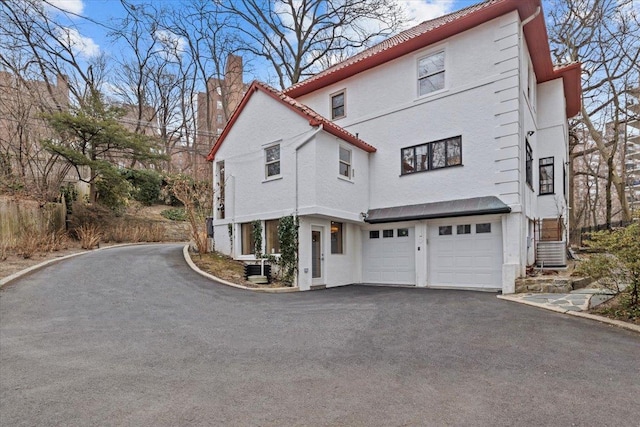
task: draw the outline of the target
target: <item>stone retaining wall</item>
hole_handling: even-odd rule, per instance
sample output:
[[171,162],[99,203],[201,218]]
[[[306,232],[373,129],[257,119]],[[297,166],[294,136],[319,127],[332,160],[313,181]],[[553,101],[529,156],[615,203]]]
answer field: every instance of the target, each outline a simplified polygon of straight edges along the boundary
[[583,288],[589,285],[593,281],[589,278],[569,277],[547,276],[540,277],[529,277],[516,279],[515,286],[515,293],[568,293],[573,290]]

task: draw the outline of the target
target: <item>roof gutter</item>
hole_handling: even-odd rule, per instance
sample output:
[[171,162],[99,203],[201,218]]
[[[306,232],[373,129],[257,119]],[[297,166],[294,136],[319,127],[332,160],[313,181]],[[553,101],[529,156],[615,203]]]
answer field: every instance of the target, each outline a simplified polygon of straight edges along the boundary
[[538,6],[535,12],[524,20],[523,20],[521,25],[524,27],[526,25],[538,16],[541,12],[541,8],[542,7]]

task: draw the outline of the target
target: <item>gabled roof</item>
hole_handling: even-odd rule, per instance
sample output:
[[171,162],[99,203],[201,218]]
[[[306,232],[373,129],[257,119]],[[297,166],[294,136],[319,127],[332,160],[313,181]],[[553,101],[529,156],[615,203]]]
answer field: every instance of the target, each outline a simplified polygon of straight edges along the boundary
[[213,161],[216,153],[226,138],[231,129],[254,93],[260,91],[277,101],[309,121],[309,126],[316,127],[322,125],[324,131],[337,137],[369,153],[375,152],[376,148],[357,137],[319,114],[305,105],[264,83],[254,80],[245,94],[241,102],[232,115],[225,127],[222,133],[212,148],[207,158],[208,161]]
[[523,29],[536,74],[539,83],[563,77],[567,109],[567,117],[573,117],[579,112],[581,103],[580,63],[554,68],[551,59],[546,27],[542,12],[535,15],[541,4],[541,0],[487,0],[441,17],[429,20],[389,38],[374,46],[309,78],[286,89],[284,93],[295,98],[302,96],[417,50],[438,42],[513,11],[518,11],[521,20],[535,16]]

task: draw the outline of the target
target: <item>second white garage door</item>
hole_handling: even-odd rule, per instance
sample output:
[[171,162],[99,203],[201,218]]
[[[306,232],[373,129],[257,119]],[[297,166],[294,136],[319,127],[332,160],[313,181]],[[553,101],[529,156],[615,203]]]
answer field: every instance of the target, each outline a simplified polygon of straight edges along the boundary
[[415,285],[415,234],[413,228],[395,228],[376,230],[363,230],[363,283],[369,283],[398,284]]
[[487,221],[481,222],[476,220],[462,223],[457,221],[452,223],[440,222],[429,224],[429,262],[427,267],[429,272],[429,286],[498,289],[502,288],[502,237],[500,221]]

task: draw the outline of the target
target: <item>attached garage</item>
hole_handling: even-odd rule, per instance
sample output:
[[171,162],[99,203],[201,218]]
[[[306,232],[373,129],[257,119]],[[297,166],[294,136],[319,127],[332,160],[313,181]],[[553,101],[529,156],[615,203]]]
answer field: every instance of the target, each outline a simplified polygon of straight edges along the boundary
[[463,220],[457,217],[455,221],[440,221],[428,224],[428,286],[491,289],[502,289],[502,229],[500,220],[489,221],[485,219]]
[[415,231],[413,227],[390,227],[377,230],[363,230],[363,283],[372,283],[415,285]]
[[[383,238],[384,228],[380,228],[378,237],[369,235],[370,230],[363,233],[363,283],[388,283],[417,284],[421,286],[494,290],[502,289],[502,269],[504,257],[502,243],[502,215],[512,212],[510,208],[496,196],[484,196],[475,198],[373,209],[367,212],[365,221],[380,227],[395,225],[393,237]],[[413,224],[403,241],[397,234],[402,222]]]

